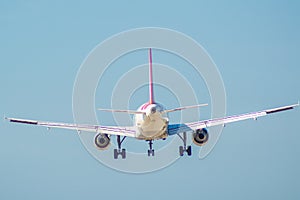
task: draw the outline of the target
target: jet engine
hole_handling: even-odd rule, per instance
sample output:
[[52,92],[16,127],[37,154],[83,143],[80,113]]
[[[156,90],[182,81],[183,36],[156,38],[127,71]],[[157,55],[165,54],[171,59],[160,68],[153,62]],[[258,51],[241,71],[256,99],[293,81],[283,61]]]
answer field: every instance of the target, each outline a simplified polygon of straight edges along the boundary
[[208,139],[209,139],[209,135],[207,129],[203,128],[204,129],[197,129],[193,134],[193,140],[194,144],[199,145],[197,146],[202,146],[207,143]]
[[106,134],[97,134],[95,137],[95,141],[94,139],[96,147],[100,149],[100,150],[104,150],[108,148],[110,144],[110,137]]

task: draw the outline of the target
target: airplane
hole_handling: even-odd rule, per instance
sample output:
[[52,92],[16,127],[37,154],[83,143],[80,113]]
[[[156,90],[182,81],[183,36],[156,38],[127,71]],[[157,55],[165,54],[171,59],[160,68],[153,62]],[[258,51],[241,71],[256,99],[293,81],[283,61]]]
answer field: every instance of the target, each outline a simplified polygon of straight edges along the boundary
[[154,156],[153,141],[162,139],[163,140],[170,136],[177,135],[182,140],[183,145],[179,147],[179,155],[183,156],[185,152],[190,157],[192,153],[191,146],[187,144],[187,133],[191,133],[194,145],[203,146],[208,142],[209,138],[208,128],[214,126],[223,125],[234,122],[250,119],[256,119],[260,117],[279,112],[293,109],[299,105],[299,103],[260,111],[237,115],[199,121],[177,124],[169,124],[168,113],[178,111],[205,106],[209,104],[203,104],[180,107],[172,109],[166,109],[154,99],[152,63],[152,51],[150,47],[149,52],[149,101],[140,106],[137,110],[98,109],[101,111],[112,112],[122,112],[134,115],[134,126],[104,126],[100,125],[78,124],[69,123],[51,122],[13,118],[4,118],[10,122],[20,123],[41,126],[49,128],[59,128],[91,132],[95,133],[94,142],[95,147],[101,150],[109,149],[112,135],[116,136],[117,142],[117,147],[114,151],[114,159],[118,159],[120,155],[122,159],[126,159],[126,149],[122,148],[122,144],[126,137],[131,137],[139,140],[143,140],[149,142],[148,156]]

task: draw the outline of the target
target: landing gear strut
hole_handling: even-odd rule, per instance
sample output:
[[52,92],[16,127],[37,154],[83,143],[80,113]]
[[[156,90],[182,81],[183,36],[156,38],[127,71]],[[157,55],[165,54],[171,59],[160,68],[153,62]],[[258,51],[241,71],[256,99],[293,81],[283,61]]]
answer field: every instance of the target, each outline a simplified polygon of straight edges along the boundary
[[153,157],[154,155],[154,149],[152,147],[153,143],[152,140],[148,140],[149,144],[149,148],[150,148],[148,151],[148,156],[152,155]]
[[189,156],[193,155],[192,154],[191,146],[187,146],[186,144],[187,140],[186,132],[183,132],[183,136],[182,136],[179,134],[177,134],[179,137],[183,142],[183,146],[179,146],[179,155],[182,156],[184,155],[184,152],[187,152],[188,157]]
[[117,135],[117,139],[118,149],[114,149],[114,159],[118,159],[118,156],[121,155],[123,160],[124,159],[126,158],[126,149],[122,149],[121,146],[121,145],[125,139],[126,137],[125,135],[122,139],[121,141],[121,136],[119,135]]

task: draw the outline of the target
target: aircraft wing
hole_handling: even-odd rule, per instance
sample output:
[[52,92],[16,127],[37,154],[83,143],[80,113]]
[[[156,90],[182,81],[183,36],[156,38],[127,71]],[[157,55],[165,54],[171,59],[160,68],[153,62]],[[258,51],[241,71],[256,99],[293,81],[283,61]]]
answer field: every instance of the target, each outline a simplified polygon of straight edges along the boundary
[[222,125],[224,126],[229,123],[240,121],[248,119],[256,119],[259,117],[266,116],[266,115],[274,113],[292,109],[299,105],[299,102],[298,104],[294,104],[292,105],[269,109],[261,111],[248,113],[239,115],[229,116],[221,118],[212,119],[200,121],[181,124],[177,124],[169,125],[168,128],[168,133],[169,135],[173,135],[178,133],[192,131],[203,128],[208,128],[213,126]]
[[135,137],[135,127],[128,127],[108,126],[93,125],[75,124],[68,123],[50,122],[40,121],[24,119],[10,118],[4,118],[10,122],[28,124],[32,125],[43,126],[49,128],[58,128],[74,130],[80,131],[84,131],[112,135],[117,135],[131,137]]

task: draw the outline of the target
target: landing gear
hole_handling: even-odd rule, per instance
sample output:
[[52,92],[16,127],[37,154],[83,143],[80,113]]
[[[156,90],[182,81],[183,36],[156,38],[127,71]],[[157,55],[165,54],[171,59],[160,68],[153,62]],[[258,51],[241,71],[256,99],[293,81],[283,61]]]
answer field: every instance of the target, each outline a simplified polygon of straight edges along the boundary
[[192,154],[192,150],[191,146],[188,146],[186,150],[188,156],[191,156]]
[[184,151],[183,146],[179,146],[179,155],[182,156],[184,155]]
[[125,149],[119,150],[121,149],[114,149],[114,159],[118,159],[118,156],[121,155],[122,159],[125,159],[126,157],[126,150]]
[[114,159],[118,159],[118,156],[121,155],[122,159],[125,159],[126,157],[126,149],[121,149],[121,145],[125,139],[126,137],[125,135],[122,139],[121,141],[121,136],[119,135],[117,135],[117,139],[118,149],[114,149]]
[[152,140],[148,140],[149,144],[149,148],[150,148],[148,151],[148,156],[152,156],[150,155],[154,156],[154,149],[152,147],[153,143]]
[[184,152],[187,152],[187,155],[190,156],[192,155],[192,151],[191,146],[187,146],[186,143],[187,139],[186,132],[183,132],[183,136],[182,136],[179,134],[177,134],[183,142],[183,146],[179,146],[179,155],[182,156],[184,155]]

